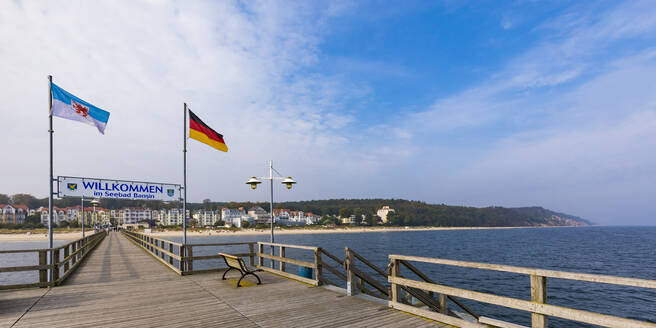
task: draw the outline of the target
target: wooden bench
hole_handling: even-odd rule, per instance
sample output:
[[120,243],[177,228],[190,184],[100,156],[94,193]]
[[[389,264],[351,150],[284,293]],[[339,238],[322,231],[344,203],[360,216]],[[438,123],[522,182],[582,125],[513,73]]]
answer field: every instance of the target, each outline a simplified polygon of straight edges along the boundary
[[264,271],[259,269],[255,270],[249,270],[245,263],[243,259],[239,257],[224,253],[217,253],[223,258],[225,262],[228,267],[228,269],[223,273],[222,280],[226,280],[225,275],[231,270],[236,270],[240,272],[241,276],[237,283],[237,287],[240,287],[241,280],[248,275],[254,275],[257,279],[257,285],[261,285],[261,279],[254,273],[260,271]]

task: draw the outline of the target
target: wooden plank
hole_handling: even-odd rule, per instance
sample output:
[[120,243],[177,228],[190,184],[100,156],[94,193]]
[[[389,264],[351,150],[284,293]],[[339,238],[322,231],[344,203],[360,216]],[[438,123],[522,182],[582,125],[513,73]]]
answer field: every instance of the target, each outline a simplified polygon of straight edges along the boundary
[[656,328],[656,323],[651,323],[617,317],[581,310],[572,309],[559,306],[544,304],[507,297],[461,289],[442,285],[416,281],[398,277],[390,276],[389,281],[393,283],[436,292],[496,305],[550,316],[554,316],[574,321],[582,322],[605,327],[622,328]]
[[59,249],[53,249],[52,251],[54,255],[53,256],[53,263],[51,263],[52,267],[52,278],[53,282],[54,282],[58,281],[59,277],[59,264],[60,258],[59,253]]
[[441,259],[411,256],[397,255],[389,255],[389,259],[394,259],[430,263],[454,266],[489,270],[540,276],[554,278],[574,280],[610,284],[646,288],[656,289],[656,280],[651,280],[635,278],[617,277],[613,276],[592,274],[567,272],[502,265],[494,264],[471,262]]
[[227,246],[246,245],[252,245],[257,244],[254,242],[232,242],[228,243],[202,243],[186,244],[195,247],[200,247],[219,246]]
[[257,268],[267,272],[282,276],[288,278],[295,280],[297,280],[314,286],[318,286],[318,282],[314,280],[306,278],[293,274],[281,271],[267,267],[263,266],[258,266]]
[[254,256],[255,256],[254,247],[255,243],[249,243],[249,257],[250,263],[248,264],[252,267],[256,266],[255,265]]
[[[543,304],[547,302],[547,293],[546,278],[541,276],[530,275],[531,301]],[[548,318],[542,314],[532,313],[532,328],[547,328],[548,324]]]
[[431,319],[451,325],[462,328],[488,328],[488,326],[481,324],[464,320],[459,318],[449,316],[441,313],[435,312],[430,311],[418,308],[408,305],[396,302],[388,301],[389,307],[413,314]]
[[263,242],[259,242],[257,243],[261,245],[274,246],[274,247],[281,246],[290,248],[303,249],[307,250],[311,250],[313,251],[317,249],[317,247],[307,246],[299,245],[283,244],[275,243]]
[[9,250],[0,250],[0,254],[23,253],[28,253],[44,251],[48,251],[51,249],[45,248],[43,249],[27,249]]
[[301,266],[312,268],[316,268],[316,264],[315,263],[299,260],[289,258],[285,258],[278,256],[274,256],[264,253],[258,253],[257,256],[261,258],[271,259],[276,261],[289,263]]
[[0,285],[0,290],[20,289],[24,288],[43,287],[47,287],[53,284],[46,282],[39,282],[37,283],[18,284],[8,285]]
[[[127,239],[129,240],[135,245],[141,248],[147,252],[149,254],[150,254],[156,259],[162,263],[167,267],[176,273],[181,275],[183,271],[180,269],[171,264],[167,261],[158,257],[154,256],[148,249],[146,246],[144,246],[140,243],[131,239]],[[180,260],[180,267],[182,267],[184,262]],[[185,246],[181,246],[182,248]]]
[[[401,286],[397,284],[394,280],[389,280],[391,284],[391,291],[390,300],[395,304],[400,302],[401,296]],[[400,261],[395,259],[390,259],[390,266],[391,270],[389,279],[392,278],[396,278],[400,276]]]
[[347,286],[347,296],[353,296],[357,294],[358,290],[357,284],[357,280],[355,274],[353,270],[354,265],[349,247],[345,247],[345,251],[346,255],[345,260],[345,267],[347,272],[346,276]]
[[221,268],[206,269],[194,270],[186,273],[193,274],[212,273],[218,272],[222,272],[227,270],[227,267],[226,267]]
[[344,261],[340,259],[334,255],[325,250],[326,249],[321,248],[320,251],[327,256],[342,266],[344,265]]
[[388,273],[383,270],[379,268],[375,265],[363,257],[361,256],[356,252],[351,249],[350,250],[353,256],[357,258],[365,264],[371,268],[379,274],[384,277],[387,277]]
[[[199,256],[187,257],[186,256],[185,261],[192,260],[200,260],[215,259],[219,259],[223,257],[219,255],[208,255],[206,256]],[[237,257],[243,257],[241,258],[249,257],[250,255],[254,255],[256,254],[244,253],[232,253],[230,254]]]
[[524,326],[523,326],[503,321],[486,317],[482,316],[477,320],[482,324],[485,324],[496,327],[501,328],[529,328]]
[[42,270],[51,268],[53,266],[45,264],[47,265],[37,265],[25,266],[5,267],[0,267],[0,272],[16,272],[27,271]]
[[370,276],[353,266],[351,266],[351,271],[358,277],[362,279],[369,284],[385,295],[389,295],[389,293],[386,287],[374,279]]
[[323,273],[322,257],[321,256],[320,248],[319,248],[314,251],[314,260],[316,267],[315,275],[315,279],[319,284],[321,283],[320,278],[322,277]]
[[142,245],[143,245],[146,250],[154,254],[154,250],[158,250],[158,251],[171,257],[179,261],[181,260],[181,256],[172,252],[170,252],[164,248],[155,245],[149,242],[137,239],[138,242]]
[[[43,284],[43,283],[47,283],[48,279],[48,268],[44,268],[46,269],[40,269],[39,272],[39,282]],[[39,265],[42,266],[47,266],[47,251],[39,251]]]
[[346,275],[335,268],[327,264],[323,263],[322,262],[322,267],[326,269],[338,277],[345,281],[347,280],[347,279]]

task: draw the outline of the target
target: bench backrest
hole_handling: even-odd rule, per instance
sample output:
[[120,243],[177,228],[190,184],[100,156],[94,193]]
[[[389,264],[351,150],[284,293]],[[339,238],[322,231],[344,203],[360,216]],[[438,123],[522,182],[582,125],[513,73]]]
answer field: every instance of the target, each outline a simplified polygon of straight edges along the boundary
[[245,263],[242,258],[228,254],[222,253],[218,253],[218,255],[222,256],[228,266],[237,269],[244,271],[248,271],[247,270]]

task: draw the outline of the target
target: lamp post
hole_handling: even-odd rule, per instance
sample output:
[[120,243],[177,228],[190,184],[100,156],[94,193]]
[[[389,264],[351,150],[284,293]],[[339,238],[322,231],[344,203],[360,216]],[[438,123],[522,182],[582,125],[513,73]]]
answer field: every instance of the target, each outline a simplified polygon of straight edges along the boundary
[[[91,202],[93,206],[93,217],[92,219],[94,222],[94,226],[96,223],[98,223],[94,221],[98,221],[97,220],[96,211],[96,207],[99,202],[98,198],[91,201]],[[95,226],[94,227],[94,231],[95,230]]]
[[[259,179],[266,180],[270,180],[270,215],[271,219],[270,224],[271,229],[270,240],[271,243],[274,243],[274,224],[273,201],[273,180],[282,180],[281,183],[285,185],[287,189],[291,189],[296,182],[290,176],[283,178],[279,172],[273,168],[272,161],[269,161],[269,177],[260,177]],[[252,189],[256,189],[257,185],[262,182],[253,176],[245,183],[250,185]],[[271,249],[271,255],[274,256],[274,247],[272,244]],[[273,176],[274,171],[280,176]],[[270,264],[273,268],[273,259]]]

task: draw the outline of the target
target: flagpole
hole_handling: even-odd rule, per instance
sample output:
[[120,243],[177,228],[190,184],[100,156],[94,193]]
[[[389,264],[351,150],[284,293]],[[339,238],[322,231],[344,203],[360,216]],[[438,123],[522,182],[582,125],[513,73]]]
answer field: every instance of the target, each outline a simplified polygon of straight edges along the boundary
[[183,193],[184,197],[183,204],[183,245],[186,245],[187,241],[186,222],[186,203],[187,189],[186,182],[187,178],[186,173],[186,157],[187,149],[186,145],[187,113],[187,105],[185,101],[184,105],[184,109],[183,140],[183,182],[183,188],[184,192]]
[[82,196],[81,199],[81,205],[82,223],[82,236],[83,240],[85,236],[85,230],[84,223],[85,225],[84,210],[84,196]]
[[[50,149],[49,154],[50,158],[49,163],[49,222],[48,228],[49,232],[50,265],[54,265],[53,239],[53,134],[54,132],[53,127],[52,104],[52,76],[48,74],[49,88],[49,134],[49,147]],[[50,270],[50,282],[54,284],[54,272],[52,268]]]

